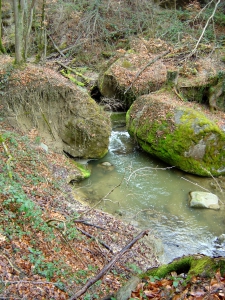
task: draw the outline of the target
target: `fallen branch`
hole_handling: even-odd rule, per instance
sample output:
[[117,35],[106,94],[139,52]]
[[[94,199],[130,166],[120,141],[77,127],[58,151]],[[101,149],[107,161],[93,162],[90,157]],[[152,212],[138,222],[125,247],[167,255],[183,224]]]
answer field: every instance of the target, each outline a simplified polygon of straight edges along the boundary
[[92,235],[80,228],[76,227],[77,231],[78,230],[88,237],[92,239],[97,241],[98,242],[108,250],[109,250],[109,252],[113,254],[113,252],[111,248],[106,244],[102,241],[98,239]]
[[86,284],[84,285],[82,289],[81,289],[70,298],[70,300],[74,300],[77,299],[86,292],[89,287],[90,287],[100,279],[104,274],[110,270],[110,269],[121,256],[135,244],[138,240],[142,238],[146,235],[148,235],[149,230],[145,230],[141,232],[129,243],[118,253],[114,256],[108,264],[95,276],[88,280]]
[[85,225],[94,227],[100,229],[105,230],[107,229],[103,227],[95,224],[89,223],[87,221],[79,219],[80,220],[74,220],[75,223],[81,223]]
[[208,19],[206,23],[204,28],[203,29],[201,34],[195,46],[195,47],[188,56],[187,58],[188,58],[195,54],[195,52],[196,52],[200,42],[205,32],[207,27],[208,27],[209,22],[214,16],[218,6],[221,0],[218,0],[216,4],[215,5],[214,9],[211,15]]
[[59,49],[50,35],[48,35],[48,36],[52,42],[54,47],[59,53],[61,56],[66,57],[60,49]]
[[197,186],[210,193],[212,192],[207,189],[194,182],[192,182],[192,181],[187,179],[183,177],[180,178],[190,183],[192,183],[192,184]]
[[119,184],[115,186],[102,198],[89,209],[88,210],[83,212],[84,213],[81,213],[79,217],[83,216],[83,215],[88,213],[94,209],[96,207],[105,199],[106,199],[106,197],[110,195],[115,189],[121,185],[124,179],[124,178],[125,174]]
[[85,84],[88,84],[90,81],[90,79],[79,72],[78,72],[75,70],[69,67],[62,63],[57,61],[58,64],[67,70],[82,78],[83,80],[84,78]]
[[124,94],[126,94],[129,90],[140,75],[147,67],[154,63],[158,60],[165,56],[166,55],[171,51],[169,50],[168,50],[165,52],[160,55],[159,55],[149,62],[139,71],[137,73],[134,79],[130,85],[125,91]]
[[180,100],[184,102],[185,100],[178,92],[174,86],[173,90],[177,96],[178,96]]
[[176,166],[170,166],[172,167],[161,168],[155,167],[157,168],[149,167],[145,167],[137,169],[130,173],[129,177],[126,179],[127,185],[133,175],[136,175],[137,172],[148,170],[165,170],[174,168]]

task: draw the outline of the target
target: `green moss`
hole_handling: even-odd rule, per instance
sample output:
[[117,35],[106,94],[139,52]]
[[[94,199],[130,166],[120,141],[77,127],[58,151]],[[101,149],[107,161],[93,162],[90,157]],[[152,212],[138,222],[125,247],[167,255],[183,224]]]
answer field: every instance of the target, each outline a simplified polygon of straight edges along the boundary
[[172,272],[177,272],[177,274],[186,273],[188,273],[191,267],[191,257],[188,256],[175,261],[167,265],[163,265],[157,268],[151,269],[145,273],[140,276],[143,278],[145,277],[156,276],[160,278],[164,278],[165,277]]
[[80,171],[82,175],[82,179],[85,179],[90,177],[91,173],[91,171],[83,165],[73,160],[72,161],[73,163],[79,171]]
[[[217,125],[209,120],[201,113],[189,108],[181,107],[174,110],[174,115],[178,117],[173,118],[171,113],[156,121],[150,121],[147,115],[148,111],[147,107],[143,113],[144,104],[139,106],[139,112],[134,111],[133,107],[129,110],[126,117],[127,121],[128,132],[137,139],[143,150],[161,159],[166,162],[187,172],[203,176],[216,175],[221,175],[220,171],[216,171],[221,167],[221,163],[224,159],[225,155],[225,151],[224,147],[225,141],[225,134],[219,129]],[[194,154],[190,154],[196,145],[201,145],[201,143],[205,145],[205,153],[203,153],[203,157],[198,157]],[[140,113],[142,110],[142,116]],[[133,113],[135,117],[132,117]]]
[[188,275],[187,280],[194,276],[211,277],[216,273],[219,268],[221,275],[225,273],[225,259],[223,258],[219,259],[215,259],[207,256],[199,257],[196,255],[191,256],[186,256],[175,260],[167,265],[163,265],[158,268],[152,269],[141,275],[142,278],[156,276],[160,278],[164,278],[172,272],[176,272],[178,274],[184,273]]
[[128,69],[132,67],[132,65],[129,61],[125,60],[123,60],[122,63],[122,67],[127,68]]

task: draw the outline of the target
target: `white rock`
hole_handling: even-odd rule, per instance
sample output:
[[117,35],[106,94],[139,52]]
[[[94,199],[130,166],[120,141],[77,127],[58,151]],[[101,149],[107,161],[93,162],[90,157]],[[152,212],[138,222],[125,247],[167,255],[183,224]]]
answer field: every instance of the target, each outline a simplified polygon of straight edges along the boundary
[[220,208],[219,203],[218,204],[219,200],[218,197],[214,194],[206,192],[199,191],[189,192],[189,198],[190,196],[189,203],[190,207],[199,208],[203,208],[218,209]]
[[109,162],[103,162],[102,165],[108,167],[109,167],[113,165]]

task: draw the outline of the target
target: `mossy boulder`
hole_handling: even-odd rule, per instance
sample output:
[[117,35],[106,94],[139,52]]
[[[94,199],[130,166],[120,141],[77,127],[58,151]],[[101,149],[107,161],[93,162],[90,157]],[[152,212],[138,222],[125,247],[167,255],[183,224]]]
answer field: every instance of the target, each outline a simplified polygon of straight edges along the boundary
[[[126,115],[127,128],[130,135],[135,137],[140,146],[148,153],[157,157],[171,165],[193,174],[204,176],[208,176],[212,175],[216,176],[225,174],[225,134],[213,121],[209,120],[203,112],[197,109],[191,107],[187,104],[174,98],[173,92],[165,91],[159,91],[159,92],[139,97],[133,104]],[[196,105],[199,109],[201,107]]]
[[179,75],[176,87],[182,97],[188,101],[193,101],[209,105],[212,110],[225,110],[225,71],[224,73],[225,64],[217,61],[219,60],[214,57],[209,58],[201,58],[193,62],[189,62],[189,65],[183,65],[179,70]]
[[4,91],[3,103],[7,113],[8,119],[12,125],[18,127],[24,132],[28,132],[33,128],[37,129],[39,135],[48,147],[56,152],[60,152],[64,151],[73,157],[86,158],[101,158],[107,153],[111,131],[111,125],[110,116],[102,110],[102,109],[88,94],[85,90],[77,86],[56,72],[45,67],[40,67],[30,64],[18,69],[12,69],[8,79],[8,84]]
[[160,267],[148,270],[148,271],[140,276],[144,278],[152,276],[152,278],[156,276],[160,278],[164,278],[172,272],[176,272],[178,274],[184,273],[187,274],[187,280],[194,276],[207,277],[213,277],[219,269],[222,276],[225,275],[225,257],[216,258],[212,258],[207,256],[201,255],[190,255],[175,259],[169,264],[165,265],[161,265]]

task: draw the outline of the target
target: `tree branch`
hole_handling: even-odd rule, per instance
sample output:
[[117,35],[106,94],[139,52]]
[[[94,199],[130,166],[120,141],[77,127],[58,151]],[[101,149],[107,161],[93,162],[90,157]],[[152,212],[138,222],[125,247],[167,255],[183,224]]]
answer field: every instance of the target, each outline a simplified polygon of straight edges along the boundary
[[113,252],[111,248],[106,244],[105,243],[94,236],[90,234],[82,229],[78,227],[75,228],[78,230],[88,237],[98,242],[108,250],[109,250],[109,252],[113,254]]
[[166,55],[171,51],[169,50],[167,50],[167,51],[159,55],[146,64],[140,71],[138,71],[134,79],[128,88],[125,90],[124,94],[126,94],[129,90],[140,75],[147,67],[154,63],[158,60],[165,56]]
[[208,27],[209,22],[214,16],[218,6],[221,1],[222,0],[218,0],[216,4],[215,5],[214,9],[211,15],[208,19],[206,23],[204,28],[203,29],[201,34],[196,44],[194,49],[192,51],[188,56],[189,57],[191,57],[197,50],[199,44],[205,32],[207,27]]
[[84,285],[82,289],[81,289],[70,298],[70,300],[74,300],[77,299],[86,292],[89,287],[90,287],[100,279],[106,272],[110,270],[110,269],[121,256],[129,249],[140,239],[144,237],[146,235],[148,235],[149,230],[145,230],[141,232],[129,243],[118,253],[114,256],[108,264],[95,276],[88,280],[86,284]]

